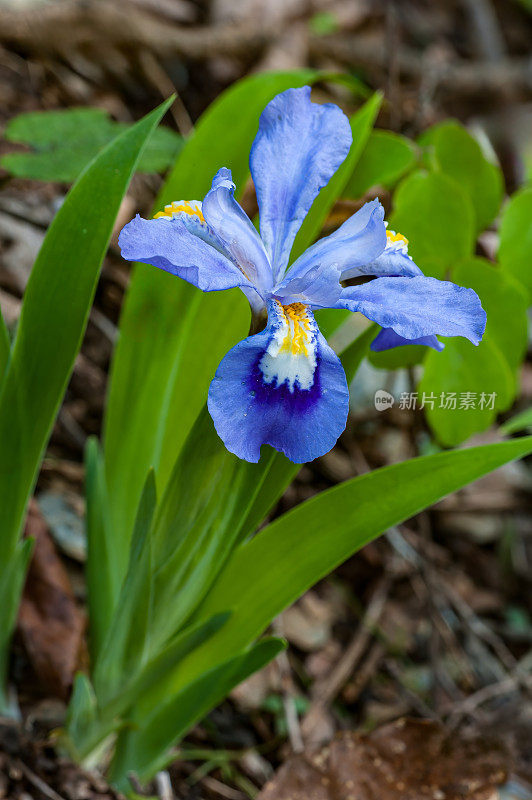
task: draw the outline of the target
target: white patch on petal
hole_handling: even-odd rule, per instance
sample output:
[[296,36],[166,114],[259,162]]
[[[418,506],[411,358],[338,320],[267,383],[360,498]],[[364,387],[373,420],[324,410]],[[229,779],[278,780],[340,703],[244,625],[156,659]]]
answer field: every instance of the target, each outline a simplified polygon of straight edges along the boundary
[[270,314],[275,315],[273,334],[267,349],[260,362],[259,366],[265,383],[270,384],[274,382],[279,386],[286,382],[293,393],[296,382],[301,390],[309,390],[313,385],[317,359],[317,324],[305,305],[297,303],[284,306],[276,299],[270,309]]

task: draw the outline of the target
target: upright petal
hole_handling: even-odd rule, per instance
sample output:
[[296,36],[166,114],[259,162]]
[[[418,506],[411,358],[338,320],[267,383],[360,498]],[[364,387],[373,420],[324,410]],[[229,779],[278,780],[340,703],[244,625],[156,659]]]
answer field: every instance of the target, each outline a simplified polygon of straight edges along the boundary
[[297,463],[309,461],[329,451],[345,427],[348,410],[348,390],[344,371],[338,358],[322,336],[310,311],[300,304],[284,307],[274,299],[269,305],[268,325],[263,331],[240,342],[222,360],[209,389],[208,406],[216,429],[228,450],[247,461],[258,462],[262,444],[269,444]]
[[273,285],[272,269],[261,238],[247,215],[234,197],[235,186],[229,169],[221,168],[213,179],[211,189],[204,199],[202,206],[203,215],[209,228],[215,235],[226,253],[239,267],[252,283],[265,292],[270,290]]
[[464,336],[476,345],[481,339],[486,325],[486,314],[476,293],[471,289],[460,287],[450,282],[440,281],[434,278],[421,277],[382,277],[365,284],[344,289],[336,307],[357,311],[386,328],[391,328],[402,337],[410,340],[435,334],[446,336]]
[[371,344],[370,349],[375,352],[382,352],[396,347],[410,345],[420,345],[430,347],[438,351],[442,351],[445,346],[433,335],[422,337],[415,339],[407,339],[399,335],[390,328],[383,328],[378,334]]
[[204,291],[214,291],[237,287],[245,287],[254,288],[254,285],[232,261],[196,233],[190,230],[180,217],[162,217],[147,221],[138,215],[123,228],[118,239],[123,257],[127,260],[147,263],[173,274],[191,283]]
[[260,118],[259,129],[251,150],[250,164],[260,211],[260,231],[274,271],[274,280],[278,280],[287,266],[292,245],[303,220],[321,188],[326,185],[348,154],[353,139],[348,119],[336,105],[311,103],[309,86],[282,92],[267,105]]
[[338,299],[342,290],[340,283],[347,269],[358,268],[376,259],[384,250],[387,242],[383,208],[377,199],[366,204],[341,225],[334,233],[319,240],[300,256],[289,269],[283,280],[274,290],[275,295],[283,299],[284,303],[299,301],[311,304],[316,307],[329,307]]

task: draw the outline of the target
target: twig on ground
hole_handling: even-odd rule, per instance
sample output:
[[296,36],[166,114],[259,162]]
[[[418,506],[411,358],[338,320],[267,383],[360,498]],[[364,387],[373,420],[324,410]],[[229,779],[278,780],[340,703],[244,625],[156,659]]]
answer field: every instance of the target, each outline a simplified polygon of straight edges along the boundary
[[303,734],[309,734],[312,730],[323,709],[332,702],[350,677],[365,651],[385,608],[391,582],[389,578],[385,577],[374,592],[365,614],[352,640],[332,672],[320,681],[316,682],[313,691],[313,699],[311,705],[304,718],[302,725]]
[[16,763],[26,778],[30,783],[50,800],[64,800],[64,798],[60,795],[36,774],[23,762],[19,760]]
[[[283,702],[288,733],[289,740],[292,748],[295,753],[299,753],[303,751],[304,745],[295,702],[294,691],[294,685],[290,663],[287,654],[283,651],[278,656],[275,662],[279,670],[281,678],[281,683],[283,690]],[[282,637],[283,633],[282,614],[274,622],[273,627],[276,633]]]

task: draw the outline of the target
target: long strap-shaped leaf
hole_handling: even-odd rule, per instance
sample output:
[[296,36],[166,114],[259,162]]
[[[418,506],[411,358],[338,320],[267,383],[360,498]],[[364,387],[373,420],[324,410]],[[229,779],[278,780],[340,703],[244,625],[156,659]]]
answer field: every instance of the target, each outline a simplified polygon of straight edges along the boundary
[[[231,557],[205,601],[200,616],[206,618],[222,609],[232,609],[232,615],[225,627],[205,645],[194,652],[168,680],[146,695],[136,707],[135,720],[139,729],[127,732],[127,744],[119,738],[118,751],[123,754],[123,748],[136,753],[149,746],[148,733],[153,708],[164,707],[172,696],[177,695],[206,672],[249,645],[279,613],[312,585],[366,544],[391,526],[401,522],[462,487],[508,462],[532,453],[532,436],[515,440],[418,458],[380,469],[345,482],[307,501],[276,520],[250,541],[240,546]],[[121,771],[135,770],[135,764],[121,762]],[[169,717],[164,723],[164,730],[169,731],[172,721]]]
[[1,387],[8,362],[10,353],[10,343],[9,334],[2,315],[1,308],[0,311],[0,387]]
[[102,260],[108,245],[115,218],[143,147],[169,105],[169,100],[115,140],[91,163],[70,192],[50,227],[36,261],[26,290],[16,337],[0,397],[0,564],[4,563],[15,547],[19,536],[28,499],[33,487],[39,463],[83,336]]

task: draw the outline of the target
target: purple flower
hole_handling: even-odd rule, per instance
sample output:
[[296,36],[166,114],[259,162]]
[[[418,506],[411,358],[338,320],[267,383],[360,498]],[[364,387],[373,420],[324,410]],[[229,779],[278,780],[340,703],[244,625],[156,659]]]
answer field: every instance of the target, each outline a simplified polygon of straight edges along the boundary
[[[343,308],[360,312],[383,327],[372,346],[375,351],[415,342],[442,349],[435,335],[464,336],[477,345],[484,332],[486,316],[475,291],[424,276],[408,255],[406,239],[387,230],[382,207],[378,200],[367,203],[334,233],[317,241],[287,269],[291,248],[303,220],[316,197],[347,156],[353,138],[348,120],[336,105],[311,103],[309,87],[287,90],[273,99],[263,111],[249,160],[260,211],[260,236],[234,196],[235,187],[229,169],[219,169],[203,202],[178,200],[150,221],[137,216],[121,232],[119,241],[124,259],[152,264],[210,292],[239,286],[251,303],[253,335],[240,342],[223,357],[209,388],[208,407],[218,433],[228,450],[251,462],[259,461],[261,444],[269,444],[297,463],[311,460],[329,451],[345,428],[348,410],[348,388],[341,362],[320,333],[312,311],[321,308]],[[366,282],[345,286],[341,282],[354,278],[367,278]]]

